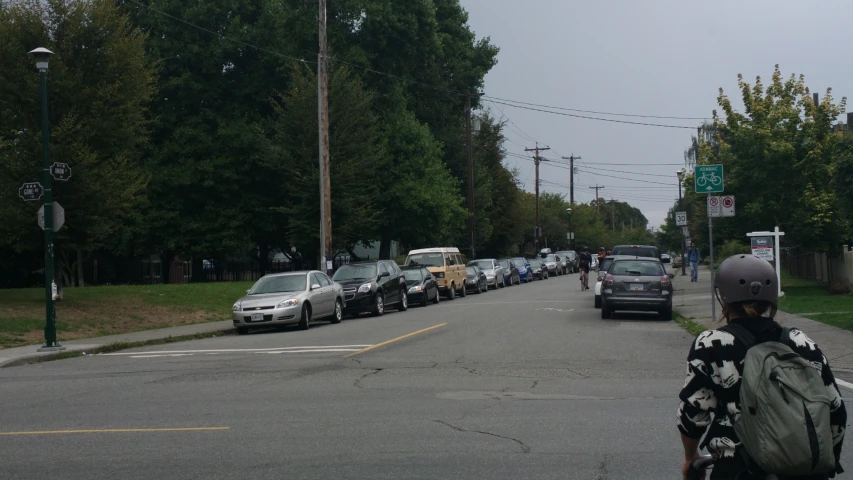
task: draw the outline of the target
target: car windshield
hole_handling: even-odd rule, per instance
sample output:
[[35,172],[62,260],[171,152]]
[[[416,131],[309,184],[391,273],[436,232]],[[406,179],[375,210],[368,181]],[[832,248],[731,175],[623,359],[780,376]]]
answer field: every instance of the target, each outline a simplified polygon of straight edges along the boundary
[[247,295],[257,295],[279,293],[304,291],[306,288],[306,275],[304,274],[268,276],[259,279],[249,291]]
[[498,262],[503,268],[508,269],[510,268],[510,263],[508,259],[501,259],[503,260],[499,260]]
[[338,269],[332,279],[337,282],[356,280],[361,280],[374,279],[377,275],[377,268],[375,264],[351,264],[349,265],[345,265]]
[[483,270],[491,270],[493,269],[493,265],[491,260],[474,260],[476,261],[472,261],[467,265],[472,266],[476,266]]
[[416,254],[408,256],[405,265],[408,266],[423,266],[444,267],[443,253],[424,253],[422,254]]
[[413,282],[416,283],[422,281],[423,277],[420,268],[415,270],[404,270],[403,273],[408,284],[409,283]]
[[546,262],[556,262],[556,258],[555,255],[551,254],[546,256],[545,259]]
[[532,259],[528,261],[529,262],[532,268],[537,268],[542,264],[538,261],[540,260]]
[[625,255],[654,258],[659,258],[658,250],[656,247],[646,246],[617,246],[612,250],[612,255]]
[[660,276],[664,275],[663,267],[658,262],[644,261],[622,261],[614,263],[609,273],[613,275],[624,275],[647,276]]
[[512,258],[513,263],[515,263],[518,267],[518,265],[522,265],[523,266],[526,262],[526,260],[522,258],[518,257],[514,258]]
[[467,275],[472,276],[476,274],[476,271],[474,267],[468,266],[470,267],[466,267],[466,269]]
[[601,261],[600,265],[600,269],[603,271],[607,271],[614,259],[606,258]]

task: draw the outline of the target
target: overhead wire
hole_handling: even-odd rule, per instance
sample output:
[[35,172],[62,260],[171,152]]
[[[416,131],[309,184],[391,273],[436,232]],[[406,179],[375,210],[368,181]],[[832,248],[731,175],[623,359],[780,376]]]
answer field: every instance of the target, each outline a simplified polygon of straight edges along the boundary
[[592,120],[616,123],[666,128],[685,129],[693,130],[697,127],[689,126],[684,126],[643,122],[639,122],[623,120],[611,119],[559,112],[520,105],[518,105],[486,99],[485,101],[495,104],[499,104],[511,107],[563,116]]
[[569,111],[602,115],[619,116],[643,118],[667,119],[682,120],[708,120],[708,117],[691,117],[669,116],[620,113],[596,111],[562,107],[539,104],[501,98],[492,96],[484,95],[482,98],[514,103],[522,105],[546,108],[557,110]]

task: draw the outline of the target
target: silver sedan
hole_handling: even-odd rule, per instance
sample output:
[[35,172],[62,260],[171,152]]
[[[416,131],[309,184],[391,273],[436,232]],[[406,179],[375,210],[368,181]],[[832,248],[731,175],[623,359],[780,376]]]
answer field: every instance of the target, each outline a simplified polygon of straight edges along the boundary
[[321,271],[301,271],[266,275],[257,281],[244,297],[238,300],[232,307],[232,316],[233,324],[237,329],[238,334],[246,334],[251,327],[278,326],[296,324],[303,330],[310,328],[312,320],[330,317],[331,323],[341,323],[344,301],[342,286],[334,282]]

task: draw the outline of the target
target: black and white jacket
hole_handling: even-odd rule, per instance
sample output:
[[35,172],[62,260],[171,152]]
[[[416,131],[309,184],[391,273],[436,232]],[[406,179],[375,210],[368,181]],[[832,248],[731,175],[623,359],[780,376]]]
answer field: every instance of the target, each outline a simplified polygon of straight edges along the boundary
[[[708,330],[697,337],[690,350],[687,362],[687,377],[680,395],[681,402],[678,412],[677,425],[682,434],[691,438],[705,438],[700,445],[719,458],[714,467],[714,471],[740,472],[745,470],[745,466],[737,452],[741,445],[732,426],[731,418],[740,413],[740,382],[747,347],[735,341],[734,335],[721,330]],[[836,459],[839,459],[847,420],[846,409],[826,358],[816,344],[798,329],[791,329],[788,345],[820,371],[831,400],[831,426]],[[752,332],[757,342],[779,339],[783,328],[770,318],[732,320]],[[836,471],[842,471],[839,464]]]

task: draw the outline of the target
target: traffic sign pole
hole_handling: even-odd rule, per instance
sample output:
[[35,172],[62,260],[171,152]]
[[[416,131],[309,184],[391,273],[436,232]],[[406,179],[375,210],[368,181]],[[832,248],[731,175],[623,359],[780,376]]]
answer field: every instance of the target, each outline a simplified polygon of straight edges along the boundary
[[[711,292],[711,301],[712,319],[716,321],[716,292],[714,286],[714,258],[713,235],[713,218],[709,213],[708,218],[709,234],[710,256]],[[711,193],[709,191],[708,196],[708,201],[710,202]]]

